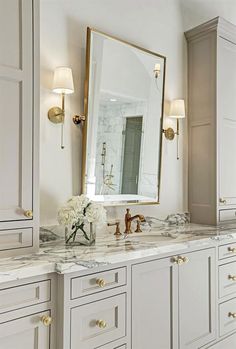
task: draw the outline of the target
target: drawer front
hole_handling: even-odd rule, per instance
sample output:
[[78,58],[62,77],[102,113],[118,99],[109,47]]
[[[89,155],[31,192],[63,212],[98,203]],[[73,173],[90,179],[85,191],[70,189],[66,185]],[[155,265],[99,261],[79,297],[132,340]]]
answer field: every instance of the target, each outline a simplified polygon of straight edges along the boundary
[[2,323],[1,322],[0,329],[0,348],[3,349],[50,349],[50,333],[51,331],[50,326],[44,326],[40,319],[44,316],[50,316],[49,310],[45,312],[38,313],[28,316],[24,317],[14,320]]
[[24,228],[24,229],[4,230],[0,230],[0,251],[4,251],[6,250],[24,248],[33,246],[33,229],[31,228]]
[[38,304],[44,302],[50,301],[51,297],[51,284],[50,280],[45,280],[47,281],[42,281],[34,283],[19,286],[10,288],[2,289],[0,291],[0,313],[2,313],[14,310],[21,308]]
[[207,349],[232,349],[236,347],[236,334],[234,334],[211,346],[207,347]]
[[219,213],[219,220],[220,222],[236,220],[236,209],[230,209],[228,210],[220,210]]
[[219,249],[219,259],[223,259],[233,257],[235,256],[236,258],[236,242],[233,242],[233,243],[220,246]]
[[119,295],[71,309],[71,349],[76,349],[80,348],[87,349],[95,348],[116,340],[125,336],[126,332],[126,295],[124,294]]
[[232,294],[236,292],[236,262],[232,262],[224,265],[221,265],[219,268],[219,294],[220,298]]
[[226,335],[226,334],[236,330],[236,298],[233,299],[228,301],[221,304],[220,304],[219,308],[220,324],[220,336]]
[[98,273],[81,277],[71,278],[71,299],[82,297],[88,295],[101,291],[124,285],[126,284],[126,267],[113,270],[111,270],[104,272]]

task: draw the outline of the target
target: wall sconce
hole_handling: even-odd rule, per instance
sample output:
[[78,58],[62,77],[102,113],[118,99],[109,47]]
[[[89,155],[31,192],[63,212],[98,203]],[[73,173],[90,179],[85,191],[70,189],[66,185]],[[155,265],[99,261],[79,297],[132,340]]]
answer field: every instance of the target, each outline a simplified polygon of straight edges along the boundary
[[159,78],[161,71],[161,67],[160,63],[156,63],[155,66],[153,73],[154,71],[154,75],[156,79]]
[[184,118],[185,118],[185,103],[183,99],[176,99],[171,102],[170,108],[170,112],[169,117],[177,119],[177,127],[176,132],[171,128],[164,129],[163,132],[165,136],[168,140],[173,140],[176,134],[177,138],[177,158],[179,161],[179,133],[180,135],[179,128],[179,119]]
[[52,107],[48,112],[48,117],[50,121],[56,124],[61,124],[61,149],[64,149],[64,129],[65,107],[65,95],[74,93],[74,86],[72,72],[71,68],[65,67],[57,67],[54,72],[53,86],[52,90],[56,93],[61,94],[62,101],[61,103],[61,107]]

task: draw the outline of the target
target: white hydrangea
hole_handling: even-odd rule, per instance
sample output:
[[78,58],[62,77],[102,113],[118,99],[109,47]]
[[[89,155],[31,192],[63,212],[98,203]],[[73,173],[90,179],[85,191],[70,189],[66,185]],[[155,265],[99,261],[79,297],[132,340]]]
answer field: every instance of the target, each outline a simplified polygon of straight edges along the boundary
[[66,226],[72,226],[75,224],[80,225],[87,222],[100,224],[106,222],[106,211],[101,204],[92,203],[84,194],[79,196],[74,196],[67,201],[66,205],[61,208],[58,213],[58,220],[59,224]]
[[86,211],[86,217],[89,223],[93,223],[102,224],[106,222],[106,211],[101,204],[91,203],[88,207]]

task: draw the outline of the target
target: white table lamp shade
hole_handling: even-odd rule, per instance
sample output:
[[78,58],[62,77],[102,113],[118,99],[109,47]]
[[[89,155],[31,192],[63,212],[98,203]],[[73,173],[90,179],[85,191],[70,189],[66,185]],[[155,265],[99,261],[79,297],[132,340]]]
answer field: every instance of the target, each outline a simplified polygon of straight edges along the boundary
[[173,118],[185,118],[185,103],[183,99],[176,99],[171,102],[170,110],[170,114],[169,116]]
[[74,93],[74,86],[72,72],[71,68],[65,67],[57,67],[54,72],[53,87],[53,92],[62,94],[60,93],[69,94]]

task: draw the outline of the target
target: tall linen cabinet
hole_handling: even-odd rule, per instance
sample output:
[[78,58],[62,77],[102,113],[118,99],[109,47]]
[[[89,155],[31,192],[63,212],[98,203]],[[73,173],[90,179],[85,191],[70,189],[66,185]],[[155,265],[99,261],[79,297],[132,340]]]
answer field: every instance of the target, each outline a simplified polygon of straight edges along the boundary
[[38,162],[39,104],[38,92],[39,76],[39,17],[38,0],[14,0],[8,1],[0,0],[0,257],[30,252],[38,248],[38,228],[39,224],[38,201]]
[[216,224],[220,222],[232,221],[236,219],[236,27],[222,18],[218,17],[185,33],[188,45],[188,106],[189,128],[189,207],[192,222],[210,224]]

